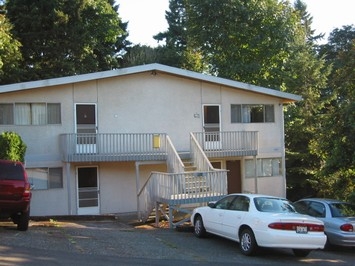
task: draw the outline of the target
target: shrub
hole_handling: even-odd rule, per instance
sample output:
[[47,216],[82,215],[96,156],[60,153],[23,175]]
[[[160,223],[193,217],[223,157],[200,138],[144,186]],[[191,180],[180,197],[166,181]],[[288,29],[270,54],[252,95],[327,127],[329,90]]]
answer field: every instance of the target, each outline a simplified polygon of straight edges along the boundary
[[2,132],[0,136],[0,159],[1,159],[24,162],[24,159],[27,147],[26,145],[18,134],[14,132]]

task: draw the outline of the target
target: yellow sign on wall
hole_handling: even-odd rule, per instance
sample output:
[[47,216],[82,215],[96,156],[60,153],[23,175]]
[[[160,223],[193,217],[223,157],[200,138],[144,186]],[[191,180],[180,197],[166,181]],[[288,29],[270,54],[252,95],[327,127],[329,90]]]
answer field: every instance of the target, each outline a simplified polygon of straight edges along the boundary
[[161,145],[160,140],[160,135],[154,135],[153,138],[153,148],[157,148],[156,149],[160,148]]

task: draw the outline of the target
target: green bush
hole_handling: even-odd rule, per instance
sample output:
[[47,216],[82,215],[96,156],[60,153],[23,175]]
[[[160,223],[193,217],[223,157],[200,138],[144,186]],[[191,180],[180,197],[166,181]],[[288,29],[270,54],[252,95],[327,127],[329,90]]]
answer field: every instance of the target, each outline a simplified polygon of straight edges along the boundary
[[26,145],[18,134],[14,132],[2,132],[0,136],[0,159],[1,159],[24,162],[24,159],[27,147]]

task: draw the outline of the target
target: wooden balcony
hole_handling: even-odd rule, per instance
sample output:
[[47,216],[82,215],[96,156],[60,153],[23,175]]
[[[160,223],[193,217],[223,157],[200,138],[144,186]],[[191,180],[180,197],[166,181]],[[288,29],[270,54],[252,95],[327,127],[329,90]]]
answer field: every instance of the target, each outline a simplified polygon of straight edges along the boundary
[[256,156],[258,153],[258,131],[231,131],[215,132],[211,132],[196,132],[192,133],[199,144],[208,158],[222,157],[245,156]]
[[61,144],[63,161],[68,162],[99,162],[122,161],[134,161],[157,160],[166,160],[167,156],[166,139],[167,138],[166,134],[162,134],[146,133],[142,134],[138,133],[132,133],[126,134],[122,133],[111,133],[89,134],[82,133],[78,134],[64,134],[60,135],[60,140]]
[[[80,133],[78,134],[73,133],[69,134],[64,134],[60,135],[60,144],[62,156],[62,160],[66,162],[99,162],[122,161],[138,161],[167,160],[171,145],[173,145],[166,134],[162,133],[101,133],[97,134],[89,133]],[[258,132],[250,131],[239,131],[235,132],[206,132],[192,133],[195,138],[209,159],[214,157],[239,156],[253,156],[257,155],[258,149]]]

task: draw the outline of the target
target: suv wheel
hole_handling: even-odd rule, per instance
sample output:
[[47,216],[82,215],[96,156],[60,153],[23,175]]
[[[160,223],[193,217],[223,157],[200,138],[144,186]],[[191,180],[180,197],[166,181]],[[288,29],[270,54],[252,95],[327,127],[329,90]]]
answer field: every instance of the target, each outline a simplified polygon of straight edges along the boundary
[[22,212],[18,217],[17,225],[17,229],[20,231],[25,231],[27,230],[29,225],[30,212],[29,210],[25,212]]

